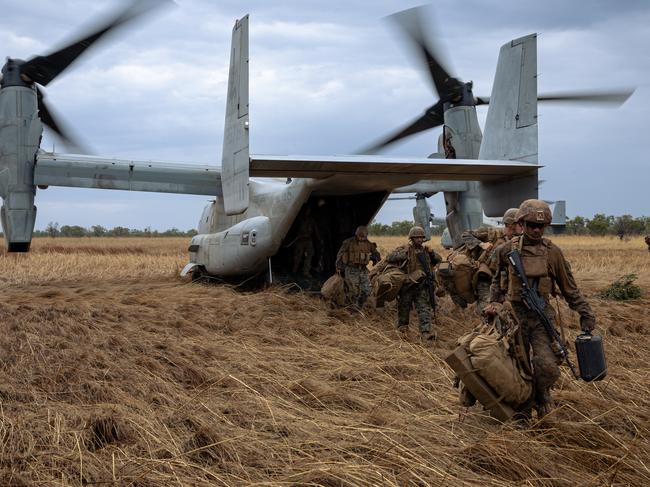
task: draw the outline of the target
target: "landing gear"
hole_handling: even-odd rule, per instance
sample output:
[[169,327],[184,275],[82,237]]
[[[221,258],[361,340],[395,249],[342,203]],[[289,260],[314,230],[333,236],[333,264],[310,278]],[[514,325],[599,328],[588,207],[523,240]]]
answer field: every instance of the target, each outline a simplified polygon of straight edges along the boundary
[[206,275],[205,269],[203,267],[199,266],[194,269],[191,274],[192,282],[199,283],[200,283],[204,282]]

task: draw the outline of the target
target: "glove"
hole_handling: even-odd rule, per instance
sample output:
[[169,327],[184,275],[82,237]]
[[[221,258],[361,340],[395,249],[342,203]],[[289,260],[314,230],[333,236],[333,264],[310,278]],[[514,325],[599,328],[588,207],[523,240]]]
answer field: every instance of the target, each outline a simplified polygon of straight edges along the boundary
[[585,333],[590,333],[595,329],[596,325],[596,323],[595,318],[585,317],[581,316],[580,320],[580,324],[581,330]]
[[484,308],[483,313],[486,317],[491,318],[497,315],[499,312],[501,308],[501,304],[496,302],[491,302]]

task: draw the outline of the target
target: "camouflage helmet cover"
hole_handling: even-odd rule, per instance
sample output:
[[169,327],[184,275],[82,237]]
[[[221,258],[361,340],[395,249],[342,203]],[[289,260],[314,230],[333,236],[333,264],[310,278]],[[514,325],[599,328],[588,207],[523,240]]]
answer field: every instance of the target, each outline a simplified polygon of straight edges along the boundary
[[510,208],[505,212],[503,216],[502,221],[504,225],[510,225],[516,222],[516,216],[519,209],[517,208]]
[[419,226],[413,226],[409,231],[408,238],[421,237],[425,238],[425,233],[423,228]]
[[537,199],[529,199],[522,202],[516,214],[515,219],[517,221],[524,221],[549,225],[552,220],[552,214],[549,205],[544,201]]

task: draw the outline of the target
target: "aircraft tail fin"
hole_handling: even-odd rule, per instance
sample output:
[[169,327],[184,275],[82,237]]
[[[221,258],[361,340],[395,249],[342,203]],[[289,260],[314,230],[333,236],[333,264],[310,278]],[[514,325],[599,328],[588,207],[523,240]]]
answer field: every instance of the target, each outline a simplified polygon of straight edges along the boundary
[[[514,160],[538,164],[537,88],[537,34],[531,34],[505,44],[500,51],[484,132],[478,159]],[[521,179],[515,179],[494,184],[481,183],[481,196],[486,216],[501,216],[506,208],[518,206],[524,199],[537,198],[537,176],[532,174]]]
[[566,218],[566,200],[559,200],[555,202],[553,208],[551,225],[555,228],[564,228],[566,225],[567,216]]
[[248,208],[249,200],[249,69],[249,50],[248,27],[249,16],[247,15],[236,22],[233,29],[230,62],[226,111],[223,144],[222,167],[222,189],[225,212],[229,215],[235,215],[243,213]]

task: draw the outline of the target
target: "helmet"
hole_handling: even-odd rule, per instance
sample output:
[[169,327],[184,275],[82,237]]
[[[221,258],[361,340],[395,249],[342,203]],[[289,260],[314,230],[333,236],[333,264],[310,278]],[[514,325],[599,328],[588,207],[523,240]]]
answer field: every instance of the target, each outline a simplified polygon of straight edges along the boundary
[[518,211],[518,208],[510,208],[505,212],[503,216],[502,221],[504,225],[508,225],[512,224],[516,222],[516,215]]
[[546,225],[550,224],[552,220],[552,214],[549,205],[542,200],[534,199],[529,199],[522,202],[515,216],[515,221],[520,221],[522,220],[535,223],[542,223]]
[[408,238],[421,237],[425,238],[425,233],[423,228],[419,226],[413,226],[409,231]]
[[368,236],[368,230],[366,226],[358,226],[355,231],[355,236],[358,237],[364,237],[364,238]]

